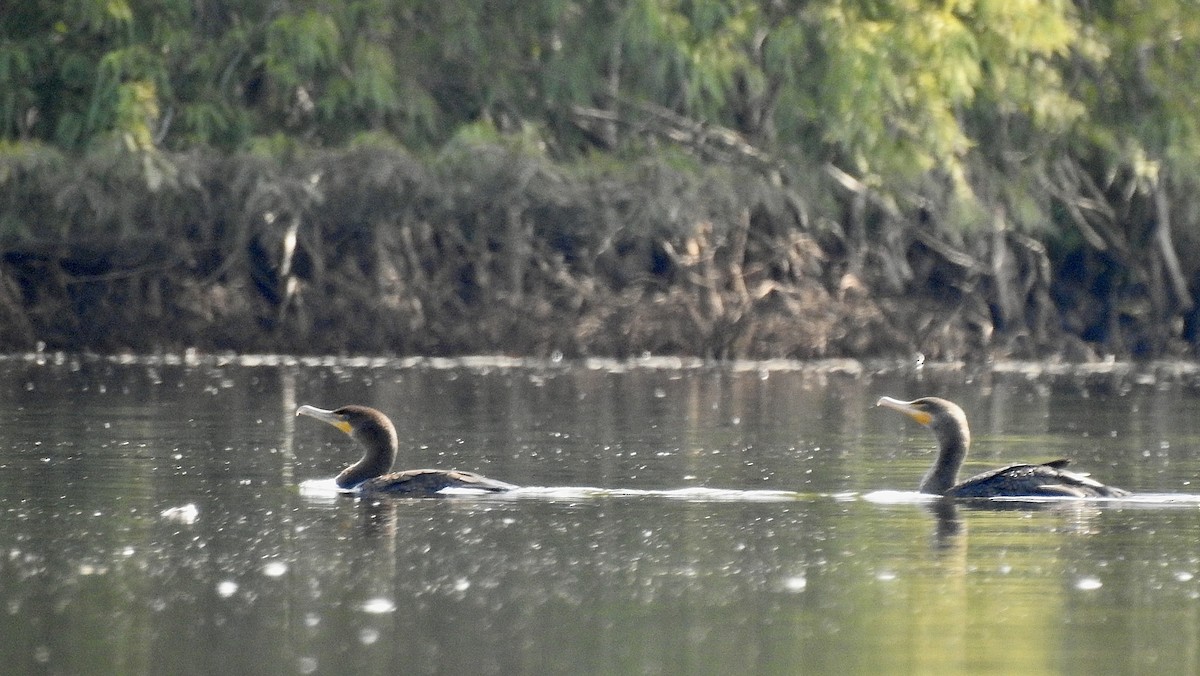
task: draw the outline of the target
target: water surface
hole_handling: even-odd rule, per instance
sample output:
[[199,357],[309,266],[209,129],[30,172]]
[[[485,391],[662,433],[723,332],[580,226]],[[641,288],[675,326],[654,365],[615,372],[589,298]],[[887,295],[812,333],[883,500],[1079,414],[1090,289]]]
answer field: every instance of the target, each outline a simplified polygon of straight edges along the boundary
[[[8,673],[295,673],[696,674],[765,673],[1195,673],[1200,667],[1200,490],[1200,398],[1190,370],[1152,367],[1046,374],[1017,369],[872,369],[849,364],[526,363],[491,360],[98,359],[51,355],[0,359],[0,662]],[[1107,483],[1154,495],[1144,500],[940,509],[910,493],[932,459],[930,435],[900,415],[872,407],[881,394],[907,398],[933,393],[956,400],[968,411],[976,440],[967,470],[1066,455]],[[363,500],[309,488],[357,457],[351,442],[331,427],[292,414],[300,403],[329,407],[352,402],[377,406],[398,422],[404,466],[459,467],[535,488],[504,496]]]

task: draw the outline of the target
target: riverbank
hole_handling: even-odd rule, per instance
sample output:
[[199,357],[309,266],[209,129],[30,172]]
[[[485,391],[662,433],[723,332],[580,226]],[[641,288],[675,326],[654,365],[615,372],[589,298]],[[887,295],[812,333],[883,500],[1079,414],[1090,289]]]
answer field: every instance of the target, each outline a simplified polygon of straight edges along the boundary
[[433,158],[419,158],[392,147],[313,152],[284,161],[212,153],[91,155],[78,160],[48,153],[9,167],[10,198],[0,210],[6,228],[0,261],[0,351],[53,350],[112,352],[211,351],[452,356],[482,354],[624,357],[645,354],[731,359],[906,358],[919,353],[931,359],[1060,358],[1068,361],[1191,354],[1187,321],[1163,324],[1156,309],[1121,290],[1097,287],[1111,273],[1081,252],[999,226],[968,231],[921,222],[920,216],[870,204],[868,192],[826,167],[787,175],[731,166],[700,166],[675,156],[620,164],[558,164],[514,146],[480,143],[453,147]]

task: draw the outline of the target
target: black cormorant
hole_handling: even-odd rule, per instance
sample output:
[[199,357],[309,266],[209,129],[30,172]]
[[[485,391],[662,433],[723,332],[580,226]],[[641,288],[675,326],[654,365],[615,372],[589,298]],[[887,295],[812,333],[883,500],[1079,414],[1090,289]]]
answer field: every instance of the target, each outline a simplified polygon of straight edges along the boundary
[[959,406],[945,399],[928,397],[906,402],[889,397],[881,397],[876,404],[901,412],[932,430],[939,444],[939,451],[934,465],[924,477],[919,487],[919,492],[956,498],[1027,497],[1121,497],[1130,494],[1126,490],[1105,485],[1086,476],[1063,469],[1070,460],[1061,459],[1039,464],[1013,464],[973,476],[958,484],[957,476],[970,444],[970,431],[965,414]]
[[333,410],[327,410],[307,405],[297,408],[296,414],[309,416],[330,424],[359,442],[366,449],[361,459],[341,472],[336,478],[337,485],[344,489],[352,489],[365,493],[382,493],[416,495],[432,495],[446,488],[467,488],[495,492],[511,490],[516,486],[471,472],[456,470],[420,469],[390,472],[398,450],[397,432],[389,418],[380,411],[366,406],[350,405]]

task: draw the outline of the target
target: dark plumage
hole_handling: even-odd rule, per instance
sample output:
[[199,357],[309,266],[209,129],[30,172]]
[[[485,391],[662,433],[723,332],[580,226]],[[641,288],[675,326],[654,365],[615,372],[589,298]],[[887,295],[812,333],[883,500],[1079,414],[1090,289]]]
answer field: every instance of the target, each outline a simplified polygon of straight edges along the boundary
[[296,414],[312,417],[332,425],[359,442],[366,449],[361,459],[341,472],[336,479],[337,485],[344,489],[354,489],[360,492],[417,495],[432,495],[445,488],[458,487],[497,492],[510,490],[517,487],[471,472],[455,470],[421,469],[390,472],[398,450],[398,440],[395,428],[387,416],[374,408],[350,404],[332,411],[305,405],[297,409]]
[[932,430],[938,441],[939,451],[936,461],[919,486],[920,492],[956,498],[1027,497],[1121,497],[1130,494],[1123,489],[1107,486],[1086,476],[1063,469],[1070,461],[1061,459],[1039,464],[1013,464],[973,476],[958,484],[957,476],[970,445],[970,431],[965,414],[959,406],[945,399],[926,397],[907,402],[883,396],[876,404],[901,412]]

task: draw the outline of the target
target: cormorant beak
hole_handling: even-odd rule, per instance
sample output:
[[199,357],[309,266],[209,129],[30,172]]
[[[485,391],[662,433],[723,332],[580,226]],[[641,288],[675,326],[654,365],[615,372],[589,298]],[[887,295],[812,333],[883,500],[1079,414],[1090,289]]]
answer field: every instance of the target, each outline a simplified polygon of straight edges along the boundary
[[928,426],[931,422],[933,418],[931,414],[915,406],[913,402],[907,402],[885,396],[877,401],[876,406],[881,406],[895,410],[905,414],[918,423],[924,426]]
[[348,435],[352,433],[352,428],[350,424],[343,415],[338,414],[331,410],[327,410],[307,405],[301,405],[296,412],[296,416],[305,415],[323,421],[337,428]]

